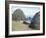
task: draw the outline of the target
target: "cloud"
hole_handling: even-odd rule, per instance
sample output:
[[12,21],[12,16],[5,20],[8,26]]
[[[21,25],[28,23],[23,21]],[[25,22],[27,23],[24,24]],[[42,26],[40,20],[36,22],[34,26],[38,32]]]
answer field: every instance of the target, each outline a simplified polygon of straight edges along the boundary
[[16,9],[21,9],[27,18],[28,15],[29,16],[33,17],[36,13],[40,11],[40,8],[36,7],[19,7],[13,6],[11,9],[11,10],[13,14]]

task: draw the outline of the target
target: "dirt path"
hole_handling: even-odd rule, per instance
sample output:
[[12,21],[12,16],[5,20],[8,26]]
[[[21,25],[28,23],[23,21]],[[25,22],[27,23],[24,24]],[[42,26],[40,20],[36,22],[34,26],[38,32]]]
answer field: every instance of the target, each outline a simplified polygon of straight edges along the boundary
[[32,29],[28,27],[29,25],[18,22],[13,21],[12,24],[12,30],[15,31],[22,31],[26,30],[30,30]]

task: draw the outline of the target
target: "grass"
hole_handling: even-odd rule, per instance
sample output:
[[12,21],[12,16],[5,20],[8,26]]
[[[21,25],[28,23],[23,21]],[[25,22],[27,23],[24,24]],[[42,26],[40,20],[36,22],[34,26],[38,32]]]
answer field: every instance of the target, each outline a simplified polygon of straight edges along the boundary
[[28,25],[18,22],[14,21],[12,21],[12,31],[20,31],[27,30],[31,30],[28,26]]

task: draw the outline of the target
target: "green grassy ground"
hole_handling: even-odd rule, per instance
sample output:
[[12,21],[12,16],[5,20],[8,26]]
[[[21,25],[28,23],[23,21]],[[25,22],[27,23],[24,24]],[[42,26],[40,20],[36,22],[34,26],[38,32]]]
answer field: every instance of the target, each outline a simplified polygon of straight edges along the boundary
[[31,30],[28,26],[28,25],[18,22],[14,21],[12,21],[12,31],[20,31],[27,30]]

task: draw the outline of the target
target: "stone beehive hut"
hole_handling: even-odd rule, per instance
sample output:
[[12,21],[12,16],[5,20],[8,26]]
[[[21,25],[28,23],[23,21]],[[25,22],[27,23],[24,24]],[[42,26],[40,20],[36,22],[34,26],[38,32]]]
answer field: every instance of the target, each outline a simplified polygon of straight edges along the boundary
[[32,27],[34,29],[38,29],[39,31],[40,27],[40,12],[36,13],[34,17],[33,16],[32,21],[29,27]]
[[22,10],[20,9],[16,9],[12,15],[12,19],[18,21],[26,19],[25,18],[25,16]]

